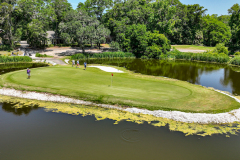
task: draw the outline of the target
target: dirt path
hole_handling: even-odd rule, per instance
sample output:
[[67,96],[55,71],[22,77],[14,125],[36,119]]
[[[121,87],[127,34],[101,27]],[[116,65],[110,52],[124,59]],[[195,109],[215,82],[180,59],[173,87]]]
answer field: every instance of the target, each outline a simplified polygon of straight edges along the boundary
[[33,60],[43,60],[44,62],[44,60],[53,62],[60,65],[68,65],[66,63],[59,59],[55,58],[46,58],[36,57],[32,57]]
[[[31,55],[30,57],[34,60],[44,60],[53,62],[60,65],[65,65],[67,64],[60,59],[61,58],[62,58],[65,56],[70,56],[77,53],[81,53],[82,51],[82,50],[78,48],[66,47],[51,47],[44,50],[37,50],[29,48],[27,41],[20,41],[21,48],[26,54],[27,55]],[[85,52],[92,53],[101,53],[102,51],[103,50],[95,49],[86,49]],[[48,58],[36,57],[35,56],[36,53],[45,54],[49,56],[53,56],[52,58]]]

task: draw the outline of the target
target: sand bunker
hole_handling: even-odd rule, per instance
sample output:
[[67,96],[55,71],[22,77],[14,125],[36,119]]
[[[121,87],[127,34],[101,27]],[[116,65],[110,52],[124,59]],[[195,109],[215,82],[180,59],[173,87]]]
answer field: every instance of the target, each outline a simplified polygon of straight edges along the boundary
[[112,67],[100,66],[88,66],[91,67],[95,67],[100,69],[106,72],[119,73],[125,73],[122,71]]

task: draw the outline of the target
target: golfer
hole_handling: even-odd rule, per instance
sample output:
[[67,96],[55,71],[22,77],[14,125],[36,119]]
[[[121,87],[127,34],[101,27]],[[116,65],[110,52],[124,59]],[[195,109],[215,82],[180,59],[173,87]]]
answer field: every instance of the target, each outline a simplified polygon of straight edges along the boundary
[[84,63],[85,71],[86,69],[87,63],[85,61]]
[[72,63],[72,68],[75,64],[75,60],[73,58]]
[[79,68],[79,60],[77,60],[77,64],[76,68]]
[[27,72],[28,78],[26,79],[30,79],[30,72],[31,72],[29,68],[27,68]]

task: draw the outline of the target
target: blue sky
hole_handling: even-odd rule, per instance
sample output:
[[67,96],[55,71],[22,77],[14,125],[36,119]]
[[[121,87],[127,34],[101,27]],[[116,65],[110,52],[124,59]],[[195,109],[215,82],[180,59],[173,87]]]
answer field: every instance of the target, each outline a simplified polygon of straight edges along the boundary
[[211,14],[226,15],[228,14],[228,9],[230,9],[233,5],[237,3],[240,4],[240,0],[180,0],[181,3],[186,4],[200,4],[202,6],[206,9],[208,9],[207,14]]
[[[208,9],[207,14],[213,14],[224,15],[228,14],[228,11],[226,11],[234,5],[232,4],[239,3],[240,5],[240,0],[179,0],[184,4],[200,4],[200,5],[205,7],[205,9]],[[85,0],[68,0],[69,3],[71,3],[74,9],[76,8],[79,2],[85,2]]]

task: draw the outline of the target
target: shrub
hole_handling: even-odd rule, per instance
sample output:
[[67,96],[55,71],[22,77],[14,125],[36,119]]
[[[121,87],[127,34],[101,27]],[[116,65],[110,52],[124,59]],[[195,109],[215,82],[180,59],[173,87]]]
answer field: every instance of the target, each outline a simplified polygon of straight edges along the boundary
[[53,44],[49,44],[48,47],[54,47],[54,45]]
[[154,45],[147,47],[146,52],[145,50],[144,56],[147,56],[149,58],[160,58],[160,55],[163,54],[162,49],[162,47],[160,47],[155,44]]
[[36,57],[52,57],[45,54],[36,53],[35,56]]
[[115,42],[113,41],[109,44],[112,51],[119,51],[120,50],[120,46],[118,42]]
[[236,65],[240,65],[240,56],[236,56],[230,60],[229,63],[229,64]]
[[4,63],[15,62],[32,62],[32,58],[31,58],[27,56],[0,56],[0,63]]
[[239,50],[238,52],[235,52],[234,54],[235,56],[239,56],[240,54]]
[[101,53],[87,53],[83,54],[83,53],[76,54],[71,56],[71,59],[81,59],[94,58],[98,59],[105,58],[107,59],[112,58],[135,58],[134,54],[127,52],[105,52]]
[[168,57],[170,56],[174,57],[174,59],[190,60],[211,62],[226,63],[230,60],[229,59],[228,55],[227,55],[223,53],[218,54],[215,52],[210,51],[202,53],[187,53],[181,52],[177,50],[173,50],[173,51],[167,53]]
[[224,47],[226,46],[222,43],[220,43],[216,45],[216,49],[214,49],[214,52],[219,53],[224,53],[224,54],[228,55],[228,51],[227,47]]

